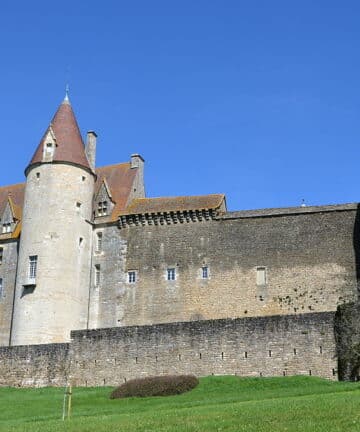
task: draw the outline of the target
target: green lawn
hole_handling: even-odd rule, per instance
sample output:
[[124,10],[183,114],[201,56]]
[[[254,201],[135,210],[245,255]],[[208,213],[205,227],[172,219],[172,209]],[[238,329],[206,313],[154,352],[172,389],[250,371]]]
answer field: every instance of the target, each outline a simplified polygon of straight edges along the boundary
[[228,376],[202,378],[198,387],[189,393],[173,397],[139,398],[116,400],[107,399],[112,388],[74,388],[73,393],[72,419],[64,422],[61,419],[64,388],[25,389],[0,388],[0,431],[55,431],[92,431],[96,432],[115,431],[241,431],[251,432],[256,431],[302,431],[316,432],[321,431],[360,431],[360,384],[332,382],[312,377],[254,378],[241,378]]

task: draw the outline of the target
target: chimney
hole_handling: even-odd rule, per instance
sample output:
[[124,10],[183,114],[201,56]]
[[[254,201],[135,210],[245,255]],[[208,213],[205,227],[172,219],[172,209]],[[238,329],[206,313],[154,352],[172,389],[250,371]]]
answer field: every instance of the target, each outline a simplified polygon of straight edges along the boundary
[[96,148],[97,135],[94,131],[88,131],[87,134],[87,140],[85,150],[86,155],[90,166],[93,171],[95,171]]
[[132,154],[131,157],[130,166],[131,164],[131,169],[136,168],[142,168],[144,163],[144,160],[140,154]]

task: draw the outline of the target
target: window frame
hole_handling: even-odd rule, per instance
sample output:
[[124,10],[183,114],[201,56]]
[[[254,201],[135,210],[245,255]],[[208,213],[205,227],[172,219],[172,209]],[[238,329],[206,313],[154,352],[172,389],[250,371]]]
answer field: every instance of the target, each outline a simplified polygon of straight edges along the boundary
[[108,214],[108,201],[104,200],[106,201],[100,201],[98,202],[97,211],[97,216],[101,217],[102,216],[107,216]]
[[95,264],[94,269],[94,285],[95,287],[99,287],[101,283],[101,268],[100,264]]
[[101,253],[103,250],[103,233],[102,231],[98,231],[97,233],[96,231],[95,248],[95,252],[97,253]]
[[135,270],[128,270],[127,275],[127,283],[131,284],[135,284],[136,283],[138,278],[137,277],[137,271]]
[[[256,269],[256,285],[260,287],[262,286],[266,286],[268,282],[267,266],[257,266]],[[260,276],[262,273],[263,277]]]
[[209,266],[207,265],[203,265],[201,268],[201,279],[207,280],[208,278],[209,280]]
[[29,256],[28,267],[28,274],[29,280],[35,280],[37,276],[38,259],[38,255],[31,255]]
[[166,280],[169,281],[175,281],[176,279],[176,268],[174,267],[168,267],[166,271]]
[[10,223],[3,223],[2,226],[2,234],[7,234],[12,232],[12,224]]

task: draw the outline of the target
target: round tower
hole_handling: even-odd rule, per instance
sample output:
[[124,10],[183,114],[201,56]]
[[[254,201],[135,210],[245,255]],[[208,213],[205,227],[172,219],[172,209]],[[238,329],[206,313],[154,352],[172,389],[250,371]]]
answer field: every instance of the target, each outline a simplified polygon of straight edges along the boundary
[[91,223],[95,174],[89,164],[77,122],[67,95],[61,104],[38,146],[30,163],[26,169],[26,182],[14,307],[11,340],[11,345],[54,343],[68,341],[72,330],[86,328],[90,280],[92,228]]

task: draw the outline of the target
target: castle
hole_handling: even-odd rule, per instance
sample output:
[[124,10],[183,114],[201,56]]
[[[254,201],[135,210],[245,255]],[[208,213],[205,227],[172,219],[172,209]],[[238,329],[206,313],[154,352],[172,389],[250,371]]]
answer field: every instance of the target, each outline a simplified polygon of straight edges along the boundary
[[26,183],[0,187],[0,385],[60,385],[70,379],[77,385],[102,385],[116,383],[121,379],[154,374],[191,372],[200,375],[223,373],[256,376],[310,374],[337,379],[340,357],[357,341],[340,339],[342,334],[358,334],[339,321],[337,309],[351,304],[351,321],[355,326],[358,294],[358,206],[353,204],[227,212],[224,194],[162,198],[146,198],[144,190],[144,160],[139,154],[132,154],[130,162],[95,168],[96,132],[89,131],[84,145],[68,96],[65,96],[25,170]]

